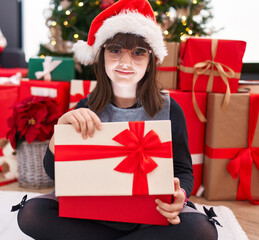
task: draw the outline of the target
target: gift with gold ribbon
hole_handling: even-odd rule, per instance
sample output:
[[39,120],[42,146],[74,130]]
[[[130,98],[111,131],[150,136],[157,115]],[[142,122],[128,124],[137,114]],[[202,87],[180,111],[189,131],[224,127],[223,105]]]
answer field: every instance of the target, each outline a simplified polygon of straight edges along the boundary
[[200,120],[204,122],[206,121],[197,104],[195,97],[195,92],[202,91],[221,93],[226,93],[222,105],[222,109],[226,110],[229,102],[231,93],[236,93],[238,88],[238,80],[239,80],[242,67],[242,60],[246,46],[246,42],[235,40],[224,40],[200,38],[189,38],[186,42],[182,43],[180,55],[181,62],[179,76],[179,89],[183,91],[193,91],[193,102],[195,110]]
[[73,59],[74,58],[66,57],[55,57],[47,56],[44,58],[38,57],[34,57],[29,59],[28,67],[29,69],[28,78],[31,79],[35,79],[47,81],[66,81],[70,82],[71,80],[75,78],[75,63]]
[[179,43],[175,42],[167,42],[166,45],[168,53],[168,54],[164,59],[162,63],[157,66],[157,77],[158,85],[160,88],[167,89],[176,89],[177,87],[177,80],[178,68],[177,68],[179,56],[179,50],[180,46]]
[[[101,131],[96,131],[93,138],[82,139],[81,135],[70,125],[57,125],[55,128],[55,180],[56,194],[60,200],[60,216],[87,218],[94,219],[132,222],[166,224],[164,220],[157,214],[154,205],[154,196],[164,199],[168,204],[174,191],[173,178],[173,166],[170,121],[147,121],[145,122],[135,122],[103,123]],[[112,204],[112,213],[106,218],[107,208],[103,214],[100,210],[101,205],[97,204],[92,208],[93,214],[89,209],[89,205],[85,203],[90,203],[93,198],[98,202],[105,200],[102,205],[107,206],[107,200],[110,207]],[[73,213],[67,209],[67,201],[72,202],[76,200],[77,204],[72,204]],[[125,207],[127,203],[128,214],[121,214],[121,208]],[[78,205],[78,201],[83,201],[87,208],[82,205]],[[142,212],[148,210],[148,217]],[[119,198],[122,203],[116,205]],[[141,203],[139,199],[145,200]],[[143,208],[147,210],[139,210]]]
[[72,80],[71,81],[70,94],[69,109],[73,109],[80,100],[87,97],[88,94],[92,92],[96,85],[96,81],[92,80],[93,81],[88,80],[84,80],[74,79]]
[[223,94],[214,94],[210,93],[208,97],[208,109],[207,113],[208,119],[206,130],[205,160],[204,167],[204,177],[205,197],[209,200],[248,200],[255,204],[259,204],[259,187],[258,189],[259,176],[259,94],[238,93],[232,94],[228,109],[225,113],[220,106],[224,96]]

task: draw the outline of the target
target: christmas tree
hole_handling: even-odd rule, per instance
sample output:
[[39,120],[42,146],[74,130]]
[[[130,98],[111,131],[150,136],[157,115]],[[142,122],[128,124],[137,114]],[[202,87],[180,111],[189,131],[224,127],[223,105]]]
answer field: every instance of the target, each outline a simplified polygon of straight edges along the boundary
[[[92,20],[102,11],[113,4],[117,0],[51,0],[49,8],[44,11],[44,14],[46,18],[46,24],[50,30],[50,42],[40,46],[39,55],[62,56],[73,56],[71,49],[74,42],[78,40],[87,40],[87,36]],[[189,36],[203,36],[211,34],[209,29],[207,29],[206,24],[212,17],[211,10],[209,6],[210,0],[149,0],[150,3],[155,12],[158,22],[163,30],[164,36],[166,41],[175,41],[180,42]],[[93,79],[93,72],[91,67],[84,67],[78,64],[76,65],[78,78]]]

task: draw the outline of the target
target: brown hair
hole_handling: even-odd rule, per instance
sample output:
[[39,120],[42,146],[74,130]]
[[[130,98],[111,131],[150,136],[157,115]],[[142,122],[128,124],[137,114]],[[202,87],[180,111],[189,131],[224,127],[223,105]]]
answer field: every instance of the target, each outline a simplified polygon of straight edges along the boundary
[[[137,86],[136,97],[138,101],[142,105],[144,109],[151,118],[162,109],[163,103],[163,99],[160,90],[157,85],[156,76],[156,58],[153,53],[150,56],[149,66],[147,71],[143,78],[139,81]],[[103,110],[109,103],[113,101],[113,92],[110,80],[107,75],[105,71],[104,52],[104,48],[102,47],[97,55],[97,63],[95,66],[95,72],[97,80],[97,84],[95,88],[92,92],[87,103],[87,105],[91,107],[91,111],[92,110],[98,113]],[[148,44],[145,41],[143,37],[128,33],[124,34],[118,32],[112,39],[108,39],[105,44],[117,43],[121,44],[123,48],[127,49],[131,49],[137,46],[144,47],[152,50]]]

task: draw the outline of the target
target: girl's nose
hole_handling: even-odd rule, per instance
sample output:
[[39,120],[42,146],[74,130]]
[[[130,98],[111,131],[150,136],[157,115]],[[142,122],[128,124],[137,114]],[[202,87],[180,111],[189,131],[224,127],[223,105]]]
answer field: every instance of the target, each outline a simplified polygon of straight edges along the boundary
[[123,54],[119,60],[120,65],[126,65],[124,64],[129,65],[133,64],[132,63],[131,54],[131,52],[126,50]]

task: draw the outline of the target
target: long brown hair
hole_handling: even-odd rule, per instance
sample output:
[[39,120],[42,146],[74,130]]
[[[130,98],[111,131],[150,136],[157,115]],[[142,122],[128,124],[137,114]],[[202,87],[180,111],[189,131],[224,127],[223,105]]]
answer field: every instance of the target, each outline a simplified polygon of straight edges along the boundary
[[[163,99],[160,90],[157,85],[156,76],[156,58],[153,53],[150,56],[150,60],[147,69],[147,71],[142,79],[138,82],[136,94],[136,98],[150,117],[152,117],[162,109],[163,103]],[[93,111],[97,112],[101,112],[109,103],[113,101],[113,92],[110,80],[107,75],[105,71],[104,53],[104,49],[105,48],[101,47],[97,56],[95,68],[95,72],[97,80],[97,84],[95,88],[92,92],[87,103]],[[128,33],[125,34],[121,33],[117,33],[112,39],[108,39],[105,44],[119,43],[123,48],[127,49],[131,49],[137,46],[146,48],[152,50],[148,44],[145,41],[143,37]]]

